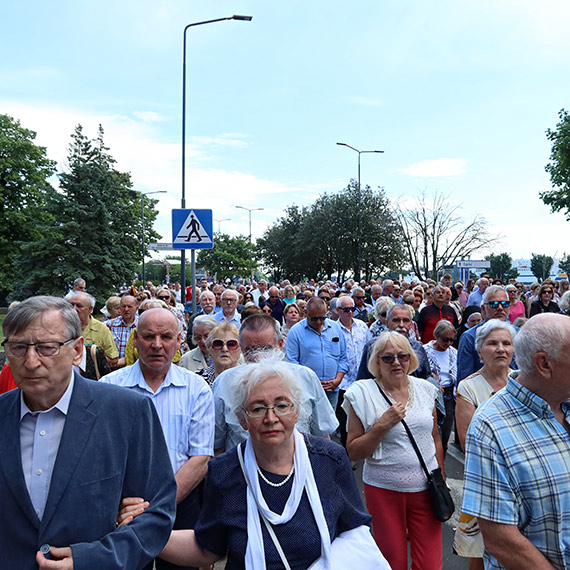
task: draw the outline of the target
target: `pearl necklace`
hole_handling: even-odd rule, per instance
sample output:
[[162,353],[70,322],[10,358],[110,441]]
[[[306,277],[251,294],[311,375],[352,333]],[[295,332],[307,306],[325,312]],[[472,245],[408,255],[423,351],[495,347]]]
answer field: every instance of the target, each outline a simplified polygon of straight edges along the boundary
[[278,483],[275,483],[267,479],[262,472],[259,466],[257,466],[257,469],[258,473],[265,483],[273,487],[280,487],[286,484],[288,481],[292,476],[294,472],[295,467],[293,463],[291,470],[287,476],[284,480]]

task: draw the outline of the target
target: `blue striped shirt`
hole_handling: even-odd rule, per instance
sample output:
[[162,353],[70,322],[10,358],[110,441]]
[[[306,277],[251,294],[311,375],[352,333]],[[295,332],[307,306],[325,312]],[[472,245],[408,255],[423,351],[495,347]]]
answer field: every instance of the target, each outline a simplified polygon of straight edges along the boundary
[[145,382],[138,360],[134,365],[120,369],[102,377],[100,381],[134,390],[151,398],[158,413],[166,441],[173,470],[175,474],[191,457],[200,455],[213,456],[214,428],[214,406],[212,393],[204,379],[185,369],[172,365],[163,382],[155,393]]
[[[570,436],[557,421],[549,405],[541,398],[517,382],[512,375],[509,379],[506,387],[479,407],[475,413],[467,433],[463,508],[464,512],[498,523],[517,526],[522,534],[558,569],[570,569]],[[503,568],[494,557],[485,552],[486,570]],[[561,405],[566,418],[570,418],[570,400]]]

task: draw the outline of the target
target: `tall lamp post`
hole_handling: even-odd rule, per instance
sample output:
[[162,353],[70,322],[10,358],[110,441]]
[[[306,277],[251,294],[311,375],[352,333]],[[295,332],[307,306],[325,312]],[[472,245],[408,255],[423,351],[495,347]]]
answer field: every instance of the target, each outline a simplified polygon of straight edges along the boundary
[[167,193],[163,190],[161,191],[156,191],[141,193],[141,210],[142,242],[142,279],[143,287],[145,284],[145,235],[144,212],[144,197],[152,194],[163,193]]
[[[233,16],[191,23],[185,26],[183,34],[183,68],[182,91],[182,185],[181,208],[186,209],[185,182],[185,151],[186,145],[185,141],[186,135],[186,37],[186,33],[189,28],[193,27],[228,20],[249,21],[253,20],[251,16],[237,15]],[[186,254],[185,256],[185,249],[181,249],[181,302],[185,303],[186,276],[185,267]],[[195,272],[195,250],[191,249],[191,272],[192,290],[194,290]],[[192,296],[192,314],[195,314],[196,308],[196,301],[194,293]]]
[[228,221],[232,220],[229,218],[225,218],[227,219],[216,219],[213,221],[218,222],[218,233],[221,233],[221,222]]
[[370,153],[384,153],[384,150],[359,150],[345,143],[337,142],[336,144],[340,146],[344,146],[358,153],[358,196],[357,219],[357,255],[356,280],[360,282],[360,276],[362,264],[361,253],[362,230],[361,229],[361,190],[360,167],[360,158],[361,154]]
[[249,215],[249,232],[250,254],[250,274],[251,282],[253,282],[253,262],[252,241],[252,224],[251,211],[260,211],[265,209],[263,208],[249,208],[241,206],[236,206],[236,208],[241,209],[248,211]]

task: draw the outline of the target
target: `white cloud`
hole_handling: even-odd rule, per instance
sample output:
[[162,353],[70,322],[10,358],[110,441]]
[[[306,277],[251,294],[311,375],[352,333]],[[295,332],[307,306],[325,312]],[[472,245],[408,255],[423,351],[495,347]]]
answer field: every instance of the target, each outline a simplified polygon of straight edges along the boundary
[[413,164],[406,168],[399,171],[411,176],[418,177],[449,177],[464,174],[466,170],[467,159],[461,158],[440,158],[442,159],[427,160]]
[[151,111],[134,111],[133,114],[135,117],[146,123],[149,122],[151,123],[155,122],[159,122],[163,120],[163,117],[158,113]]

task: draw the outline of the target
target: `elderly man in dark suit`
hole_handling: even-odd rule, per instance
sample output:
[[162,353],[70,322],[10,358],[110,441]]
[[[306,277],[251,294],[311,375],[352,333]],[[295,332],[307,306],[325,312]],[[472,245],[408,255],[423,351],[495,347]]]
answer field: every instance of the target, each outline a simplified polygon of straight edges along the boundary
[[[21,570],[36,569],[141,569],[161,551],[169,536],[175,515],[176,486],[161,426],[152,403],[149,399],[116,387],[84,379],[72,369],[81,362],[83,351],[80,321],[73,307],[61,298],[33,297],[11,309],[3,324],[5,339],[3,343],[18,389],[0,396],[0,529],[0,546],[3,567]],[[128,496],[144,497],[151,503],[142,514],[130,523],[116,528],[117,513],[121,499]]]

